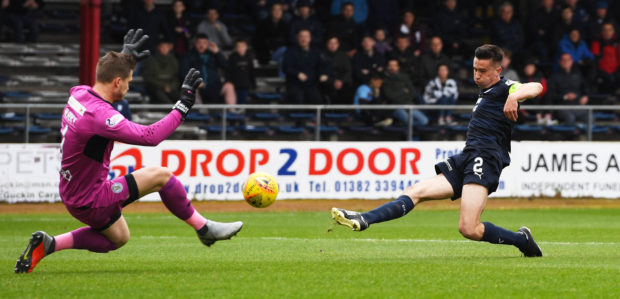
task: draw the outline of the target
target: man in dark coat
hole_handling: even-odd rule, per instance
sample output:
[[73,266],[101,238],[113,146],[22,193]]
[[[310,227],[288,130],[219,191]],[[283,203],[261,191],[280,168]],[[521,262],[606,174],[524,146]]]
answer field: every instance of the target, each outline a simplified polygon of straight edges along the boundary
[[320,50],[311,46],[311,34],[309,30],[303,29],[298,34],[298,40],[297,44],[288,48],[284,55],[283,66],[283,70],[286,75],[286,83],[289,103],[294,104],[323,104],[323,100],[318,87],[319,82],[325,82],[328,80],[327,69],[327,64]]

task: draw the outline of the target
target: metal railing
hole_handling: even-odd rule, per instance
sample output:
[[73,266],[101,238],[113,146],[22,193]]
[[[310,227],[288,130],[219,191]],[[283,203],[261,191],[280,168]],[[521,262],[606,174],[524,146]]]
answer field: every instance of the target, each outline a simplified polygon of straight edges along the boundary
[[[227,112],[231,109],[258,110],[315,110],[315,116],[314,141],[320,141],[321,113],[326,110],[330,111],[339,110],[388,110],[405,109],[408,113],[407,140],[411,140],[414,132],[413,119],[413,110],[448,110],[471,111],[473,105],[270,105],[262,105],[258,104],[244,105],[227,105],[218,104],[214,105],[194,105],[192,109],[197,112],[199,109],[220,110],[222,114],[221,121],[221,139],[226,141],[227,129]],[[588,113],[588,120],[586,126],[587,141],[592,141],[592,130],[594,123],[593,111],[620,111],[620,106],[610,105],[584,106],[577,105],[565,106],[543,105],[522,105],[520,109],[529,110],[545,110],[549,111],[572,110],[586,110]],[[18,109],[25,109],[25,116],[24,120],[25,126],[24,142],[29,143],[29,135],[31,112],[32,109],[58,109],[59,115],[66,104],[0,104],[0,109],[5,109],[9,108]],[[166,110],[171,109],[171,105],[159,104],[131,104],[132,110],[146,109],[153,110]]]

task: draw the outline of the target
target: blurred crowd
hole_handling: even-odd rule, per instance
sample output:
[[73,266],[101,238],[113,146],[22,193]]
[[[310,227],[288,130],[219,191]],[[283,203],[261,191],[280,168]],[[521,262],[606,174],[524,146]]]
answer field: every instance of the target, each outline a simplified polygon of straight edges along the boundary
[[[458,104],[460,87],[475,87],[470,79],[471,61],[475,47],[487,42],[496,44],[505,49],[502,75],[509,79],[523,82],[540,81],[544,87],[543,93],[532,103],[556,105],[590,105],[590,94],[616,94],[619,79],[620,53],[616,21],[620,16],[620,5],[614,1],[544,0],[497,1],[491,0],[441,1],[391,0],[233,0],[227,1],[177,0],[165,5],[156,4],[154,0],[122,1],[113,19],[129,28],[143,28],[150,37],[146,46],[153,54],[137,71],[143,76],[150,103],[172,103],[178,99],[180,78],[191,68],[200,69],[204,82],[199,94],[201,103],[244,104],[256,86],[256,67],[263,65],[277,65],[287,87],[282,104]],[[15,28],[17,41],[35,41],[37,30],[30,30],[25,38],[18,28],[30,25],[34,8],[43,3],[39,0],[1,0],[3,24]],[[535,122],[545,124],[584,122],[587,115],[585,111],[535,112]],[[413,111],[414,124],[424,125],[434,121],[443,126],[455,123],[450,110],[433,111]],[[366,113],[365,117],[379,125],[403,124],[408,122],[408,114],[404,109],[387,113]],[[221,20],[232,20],[236,15],[251,20],[249,28],[234,28]],[[466,71],[466,75],[457,76],[459,71]]]

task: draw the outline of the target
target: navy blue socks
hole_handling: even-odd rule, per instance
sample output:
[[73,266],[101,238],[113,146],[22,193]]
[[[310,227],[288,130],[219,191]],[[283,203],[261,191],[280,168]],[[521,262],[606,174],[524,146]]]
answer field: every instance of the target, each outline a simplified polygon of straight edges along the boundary
[[384,204],[366,213],[363,213],[362,215],[366,221],[370,224],[382,222],[390,220],[401,217],[405,215],[414,208],[414,203],[407,195],[402,195],[395,200]]
[[490,243],[497,244],[515,245],[519,248],[523,248],[527,246],[527,240],[525,236],[519,233],[515,232],[496,226],[489,222],[483,222],[484,227],[485,225],[485,230],[483,235],[481,241],[485,241]]

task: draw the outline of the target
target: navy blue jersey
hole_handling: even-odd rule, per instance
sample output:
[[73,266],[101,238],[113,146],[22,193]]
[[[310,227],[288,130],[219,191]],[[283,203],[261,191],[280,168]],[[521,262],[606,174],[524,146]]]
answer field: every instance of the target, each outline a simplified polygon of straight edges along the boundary
[[470,150],[474,149],[483,150],[490,150],[499,154],[498,158],[507,166],[510,162],[510,149],[511,134],[514,126],[514,122],[508,119],[504,113],[504,106],[509,94],[515,91],[521,84],[518,82],[509,80],[502,77],[496,84],[486,89],[481,90],[476,105],[474,106],[472,116],[468,127],[465,150]]

